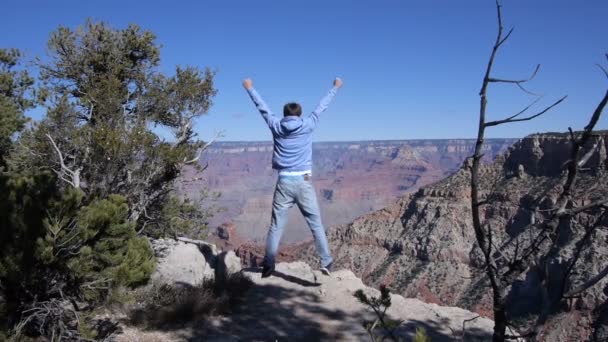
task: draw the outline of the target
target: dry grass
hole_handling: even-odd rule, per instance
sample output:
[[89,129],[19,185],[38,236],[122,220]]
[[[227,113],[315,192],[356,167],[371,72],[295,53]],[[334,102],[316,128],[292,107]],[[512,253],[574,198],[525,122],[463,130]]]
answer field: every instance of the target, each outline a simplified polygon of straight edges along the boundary
[[209,316],[229,313],[237,307],[243,294],[254,284],[248,277],[240,273],[236,273],[218,281],[206,281],[196,286],[182,285],[167,285],[155,286],[141,295],[141,304],[130,313],[130,320],[132,324],[140,326],[156,327],[204,320]]

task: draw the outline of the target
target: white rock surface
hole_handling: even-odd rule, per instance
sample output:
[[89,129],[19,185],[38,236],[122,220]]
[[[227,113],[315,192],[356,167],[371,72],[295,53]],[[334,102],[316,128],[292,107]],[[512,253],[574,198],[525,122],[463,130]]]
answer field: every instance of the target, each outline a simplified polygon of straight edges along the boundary
[[[230,317],[217,321],[213,324],[215,332],[206,334],[205,339],[211,341],[251,341],[370,341],[369,337],[362,325],[362,320],[370,320],[375,317],[367,307],[360,303],[352,294],[359,289],[363,289],[366,294],[379,297],[379,291],[366,286],[350,270],[336,270],[329,278],[302,262],[277,264],[275,275],[262,279],[258,269],[243,271],[257,283],[245,296],[243,308]],[[396,332],[408,342],[415,333],[416,328],[423,327],[434,342],[459,340],[463,332],[463,322],[479,315],[457,307],[444,307],[397,295],[391,295],[392,305],[388,312],[390,318],[403,321],[402,327]],[[491,340],[493,320],[480,317],[466,323],[465,341],[480,341]]]
[[196,244],[179,241],[164,239],[152,241],[153,249],[157,257],[157,268],[151,278],[154,283],[167,284],[185,284],[193,286],[200,283],[205,279],[213,279],[215,273],[212,267]]
[[[370,341],[369,337],[362,325],[363,321],[375,318],[370,309],[359,303],[353,295],[356,290],[363,289],[367,295],[378,296],[380,291],[365,286],[350,270],[336,270],[329,278],[302,262],[277,264],[275,274],[268,278],[261,278],[260,269],[242,270],[256,284],[244,294],[243,302],[228,316],[210,318],[204,322],[190,322],[175,330],[168,331],[162,327],[144,329],[131,326],[122,326],[122,332],[116,336],[116,342],[138,341]],[[458,340],[471,341],[482,341],[491,340],[493,321],[462,309],[453,307],[444,307],[392,294],[392,305],[388,312],[390,318],[404,321],[396,334],[410,342],[417,328],[425,328],[433,342]],[[188,247],[180,246],[167,255],[165,267],[173,265],[177,271],[183,263],[169,263],[184,257],[189,258],[196,253]],[[216,260],[234,260],[230,253],[220,253]],[[466,323],[465,336],[463,340],[463,321],[472,320]],[[226,262],[226,269],[231,269],[230,262]]]

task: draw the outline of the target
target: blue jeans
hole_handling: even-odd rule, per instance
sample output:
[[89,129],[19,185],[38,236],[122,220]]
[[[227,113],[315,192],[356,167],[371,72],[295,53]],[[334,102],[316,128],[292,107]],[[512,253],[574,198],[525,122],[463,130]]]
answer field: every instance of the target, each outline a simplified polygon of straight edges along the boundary
[[266,254],[264,260],[265,265],[274,265],[275,259],[282,234],[288,220],[288,210],[296,203],[312,232],[314,239],[317,252],[320,257],[322,266],[325,266],[332,262],[326,235],[325,230],[322,224],[320,212],[314,187],[311,181],[304,179],[304,176],[279,176],[276,186],[274,194],[271,223],[268,233],[266,243]]

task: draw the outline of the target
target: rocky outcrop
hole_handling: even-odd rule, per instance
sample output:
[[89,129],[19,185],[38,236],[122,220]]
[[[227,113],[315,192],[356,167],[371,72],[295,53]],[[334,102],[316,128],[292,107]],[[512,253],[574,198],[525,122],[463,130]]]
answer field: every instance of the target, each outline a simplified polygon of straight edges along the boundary
[[226,222],[221,225],[217,228],[217,235],[220,239],[225,240],[234,240],[236,235],[235,226],[233,223]]
[[[440,304],[462,307],[490,317],[492,304],[484,274],[480,267],[482,263],[476,244],[470,216],[469,164],[465,161],[462,168],[449,177],[406,196],[384,209],[358,218],[351,223],[332,228],[328,234],[337,265],[352,270],[368,284],[375,286],[385,284],[402,295]],[[481,209],[485,222],[492,227],[497,248],[507,255],[513,252],[513,241],[525,242],[528,235],[522,233],[532,216],[531,203],[540,203],[539,212],[533,213],[539,220],[544,210],[553,207],[563,179],[563,166],[568,158],[569,139],[562,134],[536,134],[523,139],[482,169],[482,196],[489,202]],[[583,205],[604,197],[608,194],[607,133],[601,131],[592,141],[598,147],[584,146],[585,153],[591,151],[587,172],[581,172],[574,196],[580,200],[572,205]],[[579,283],[596,275],[608,262],[608,218],[587,242],[573,282]],[[535,313],[542,299],[539,289],[542,280],[533,268],[511,288],[511,316],[520,317]],[[556,275],[564,271],[575,247],[575,243],[585,233],[585,225],[595,214],[581,216],[581,222],[573,221],[560,227],[562,250],[555,258],[550,274]],[[572,308],[579,313],[569,315],[570,322],[577,317],[579,326],[588,333],[592,329],[589,315],[607,302],[608,294],[604,292],[608,279],[604,279],[581,298],[574,300]],[[317,261],[314,246],[310,244],[295,254],[311,262]]]
[[[374,315],[354,297],[354,292],[361,289],[369,296],[379,296],[379,291],[367,286],[350,270],[335,270],[330,278],[313,269],[308,264],[301,262],[278,263],[276,275],[269,278],[261,278],[258,272],[247,272],[260,288],[276,288],[301,291],[298,296],[281,301],[281,305],[285,305],[294,309],[293,315],[313,318],[321,323],[321,328],[332,340],[345,341],[368,340],[367,334],[360,324],[364,319],[372,319]],[[463,335],[463,321],[474,319],[465,325],[465,341],[481,341],[490,338],[494,323],[486,318],[474,318],[479,316],[469,311],[454,307],[448,307],[425,303],[417,299],[403,297],[399,295],[391,294],[391,305],[387,312],[392,319],[403,322],[396,334],[409,341],[415,333],[416,328],[425,328],[433,341],[451,341]],[[294,337],[307,332],[298,332]],[[313,306],[301,305],[305,302]],[[263,336],[264,339],[275,336]]]
[[[528,174],[535,177],[543,176],[550,177],[558,176],[563,170],[565,164],[570,158],[571,141],[566,134],[536,134],[523,139],[516,145],[509,149],[504,166],[505,172],[516,174],[520,166]],[[606,133],[598,132],[598,136],[593,143],[598,145],[595,152],[586,165],[589,170],[594,172],[606,169],[607,165],[606,151],[608,150],[608,139],[605,139]]]
[[161,284],[195,286],[206,280],[221,279],[225,279],[227,275],[241,271],[241,265],[240,260],[232,251],[226,252],[218,252],[216,246],[204,241],[185,238],[176,239],[154,239],[150,240],[151,245],[157,259],[157,267],[151,278],[152,283]]
[[[327,277],[303,262],[277,263],[275,275],[262,279],[258,269],[245,270],[244,274],[254,280],[254,286],[245,292],[242,300],[243,304],[231,312],[230,317],[214,317],[206,322],[190,322],[175,330],[150,327],[145,329],[128,326],[121,326],[122,333],[116,336],[116,342],[139,341],[338,341],[366,341],[370,339],[363,326],[363,322],[375,319],[375,315],[354,297],[355,291],[361,290],[368,296],[379,296],[379,291],[367,286],[349,270],[337,270]],[[387,313],[391,320],[402,321],[395,334],[407,341],[412,340],[417,328],[424,328],[434,342],[461,340],[468,341],[487,341],[493,330],[493,321],[466,310],[425,303],[419,300],[392,294],[390,299],[392,304]],[[376,335],[381,335],[377,329]]]
[[[385,207],[407,193],[415,192],[419,188],[442,179],[457,170],[464,159],[472,153],[475,141],[460,139],[418,140],[317,143],[313,144],[313,177],[318,197],[322,204],[324,224],[328,227],[352,222],[357,217]],[[271,169],[272,147],[271,142],[220,142],[212,145],[207,151],[202,163],[209,166],[202,175],[195,174],[191,169],[184,170],[179,186],[181,192],[196,195],[202,189],[221,192],[221,196],[216,204],[226,210],[215,214],[210,223],[219,245],[228,242],[235,247],[240,244],[230,241],[237,235],[248,241],[263,242],[269,224],[273,190],[277,174]],[[284,243],[296,243],[310,238],[310,232],[297,210],[293,210],[289,218],[290,224],[283,237]],[[484,149],[486,159],[490,160],[513,143],[514,139],[488,139]],[[234,225],[224,226],[223,222],[230,222]]]
[[[245,265],[249,267],[261,267],[266,249],[261,245],[257,245],[250,243],[245,243],[238,246],[238,247],[235,251],[236,255],[240,258],[242,265]],[[308,242],[301,245],[282,246],[276,257],[278,261],[285,262],[292,262],[297,260],[296,253],[304,246],[308,246]]]
[[229,275],[240,272],[242,268],[240,258],[236,256],[234,251],[221,252],[217,257],[216,271],[215,273],[217,278],[222,279],[226,279]]

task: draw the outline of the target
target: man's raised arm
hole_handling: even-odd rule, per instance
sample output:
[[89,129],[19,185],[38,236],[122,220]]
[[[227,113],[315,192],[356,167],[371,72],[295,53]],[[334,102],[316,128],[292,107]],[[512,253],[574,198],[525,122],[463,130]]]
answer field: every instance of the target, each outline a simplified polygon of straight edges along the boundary
[[258,93],[253,87],[253,83],[251,79],[248,78],[243,81],[243,86],[247,91],[249,95],[269,127],[272,127],[273,125],[278,119],[272,112]]
[[344,82],[340,78],[336,78],[333,82],[333,86],[325,96],[321,100],[317,107],[313,110],[311,114],[307,119],[310,120],[312,125],[315,127],[319,119],[319,115],[326,110],[336,94],[339,88],[341,88]]

